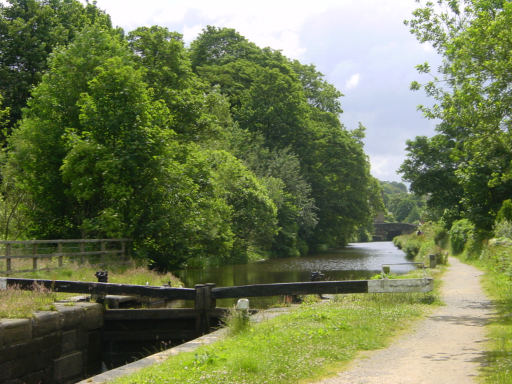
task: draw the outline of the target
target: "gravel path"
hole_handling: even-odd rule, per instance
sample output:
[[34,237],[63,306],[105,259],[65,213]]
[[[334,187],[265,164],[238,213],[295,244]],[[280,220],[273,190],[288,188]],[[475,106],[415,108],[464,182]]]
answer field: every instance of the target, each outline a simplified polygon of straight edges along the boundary
[[419,384],[430,383],[441,384],[448,383],[452,384],[475,383],[480,368],[485,363],[484,352],[486,338],[484,326],[493,315],[493,309],[489,300],[484,294],[479,283],[479,277],[482,273],[473,267],[462,263],[454,258],[450,258],[450,267],[443,277],[444,282],[441,291],[442,299],[446,305],[439,308],[426,319],[416,324],[411,332],[400,337],[388,348],[372,352],[355,361],[347,370],[321,382],[321,384],[339,384],[343,383],[358,384],[368,383]]

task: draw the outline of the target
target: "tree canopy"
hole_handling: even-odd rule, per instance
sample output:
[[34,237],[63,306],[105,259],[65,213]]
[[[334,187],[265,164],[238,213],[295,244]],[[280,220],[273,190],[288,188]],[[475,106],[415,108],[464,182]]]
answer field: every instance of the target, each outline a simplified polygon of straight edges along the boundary
[[417,66],[420,73],[432,74],[432,80],[424,84],[413,82],[411,89],[423,88],[436,102],[431,108],[420,106],[427,117],[439,119],[436,135],[432,138],[420,137],[408,142],[408,157],[400,169],[405,179],[411,182],[411,189],[420,194],[428,195],[428,203],[448,224],[462,217],[467,218],[480,229],[489,230],[504,200],[510,197],[512,190],[511,164],[512,159],[511,134],[511,75],[510,66],[512,50],[512,4],[508,1],[467,0],[463,1],[439,1],[441,6],[428,2],[414,12],[414,18],[407,23],[420,42],[429,42],[442,57],[443,61],[437,73],[426,63]]
[[[231,263],[264,257],[298,256],[311,250],[343,245],[368,229],[375,214],[383,206],[378,183],[370,176],[368,159],[363,149],[364,126],[349,132],[339,120],[341,94],[313,66],[290,60],[277,51],[256,46],[232,29],[207,27],[187,49],[180,34],[158,26],[139,28],[126,34],[111,27],[109,17],[90,4],[83,6],[74,0],[12,1],[0,8],[0,28],[6,49],[0,51],[0,77],[6,106],[0,109],[0,123],[9,128],[7,154],[3,167],[2,182],[24,199],[10,199],[5,187],[3,205],[17,213],[16,226],[3,222],[5,237],[69,238],[74,237],[132,237],[134,254],[163,269],[175,266]],[[9,64],[11,52],[16,46],[14,26],[38,41],[37,49],[27,45],[25,54],[34,60],[30,68]],[[37,37],[28,32],[32,16],[50,19]],[[21,78],[25,88],[21,94],[14,88]]]

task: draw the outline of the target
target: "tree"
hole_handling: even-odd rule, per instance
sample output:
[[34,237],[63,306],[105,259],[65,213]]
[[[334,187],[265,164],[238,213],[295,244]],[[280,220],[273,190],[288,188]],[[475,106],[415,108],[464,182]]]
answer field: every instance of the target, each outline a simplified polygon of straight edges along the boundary
[[328,112],[336,114],[343,113],[339,99],[344,95],[331,84],[324,80],[323,74],[317,71],[314,65],[304,65],[295,59],[292,64],[293,69],[297,74],[303,86],[304,93],[309,104],[313,107],[323,112]]
[[281,73],[278,69],[261,68],[254,76],[252,83],[243,93],[241,97],[241,104],[239,110],[234,113],[234,118],[239,122],[241,127],[249,130],[258,132],[262,134],[268,147],[273,148],[283,148],[290,146],[299,153],[306,140],[307,130],[306,121],[308,112],[302,88],[297,80]]
[[4,108],[2,108],[3,102],[3,98],[1,94],[0,95],[0,130],[3,131],[7,126],[10,110],[8,107]]
[[86,25],[96,25],[101,28],[111,28],[110,18],[102,12],[93,4],[88,4],[84,7],[78,0],[9,0],[7,4],[0,4],[0,92],[5,96],[5,104],[11,111],[5,134],[1,139],[4,145],[5,139],[21,116],[22,111],[30,95],[31,88],[40,82],[44,72],[48,67],[47,60],[52,51],[57,47],[67,45]]
[[[512,79],[508,69],[512,50],[512,3],[505,1],[468,0],[464,1],[440,1],[441,8],[429,3],[414,12],[414,18],[408,22],[412,33],[422,42],[430,42],[443,58],[443,63],[439,69],[439,75],[432,74],[433,80],[423,85],[424,90],[437,102],[432,108],[421,107],[427,117],[441,119],[437,128],[438,134],[433,139],[419,138],[408,144],[409,155],[402,168],[405,179],[411,181],[411,189],[430,196],[429,205],[448,213],[447,224],[464,215],[480,229],[489,230],[502,201],[507,198],[512,190],[510,133],[511,121],[510,83]],[[426,63],[417,67],[421,73],[432,73],[430,66]],[[411,87],[416,90],[422,87],[417,81]]]
[[[117,34],[92,27],[84,29],[70,46],[62,49],[52,57],[49,65],[50,69],[41,82],[34,90],[24,118],[19,128],[14,131],[10,141],[10,148],[13,152],[10,158],[11,166],[19,170],[17,178],[21,188],[28,193],[32,200],[37,203],[36,208],[31,212],[33,233],[39,236],[54,238],[62,236],[79,235],[78,222],[74,212],[73,197],[66,192],[68,188],[61,175],[61,167],[68,151],[68,143],[71,137],[82,135],[83,127],[81,121],[82,108],[79,101],[89,89],[89,83],[97,74],[96,69],[114,56],[128,64],[131,56]],[[115,112],[111,111],[113,119]]]
[[425,207],[425,203],[424,199],[414,194],[408,192],[405,184],[396,182],[379,181],[382,188],[382,195],[385,208],[392,216],[391,220],[399,222],[412,223],[418,222],[422,216]]
[[192,66],[195,71],[199,66],[221,65],[241,59],[250,59],[252,55],[259,55],[260,49],[248,41],[233,29],[225,28],[218,28],[211,26],[207,26],[195,41],[191,45],[191,54]]
[[[374,211],[371,205],[380,201],[379,194],[373,194],[375,183],[370,176],[368,161],[364,153],[361,139],[364,135],[364,128],[349,132],[343,127],[338,118],[341,108],[338,100],[341,95],[332,85],[328,84],[314,67],[290,61],[279,52],[268,48],[260,49],[232,30],[209,27],[191,45],[191,54],[193,66],[201,78],[216,86],[228,97],[234,121],[240,127],[239,136],[246,135],[246,140],[241,140],[241,150],[235,150],[257,174],[266,179],[267,186],[278,203],[278,213],[281,229],[278,236],[282,251],[289,254],[297,253],[297,248],[308,249],[298,244],[307,241],[309,247],[344,245],[362,227],[366,228]],[[284,174],[269,172],[273,162],[264,160],[267,153],[284,154],[283,150],[298,160],[298,172],[307,187],[300,192],[291,188]],[[311,226],[293,225],[293,217],[302,210],[301,204],[295,205],[298,201],[307,202],[306,206]],[[301,195],[309,195],[307,199],[302,199]],[[248,157],[259,160],[252,162]]]

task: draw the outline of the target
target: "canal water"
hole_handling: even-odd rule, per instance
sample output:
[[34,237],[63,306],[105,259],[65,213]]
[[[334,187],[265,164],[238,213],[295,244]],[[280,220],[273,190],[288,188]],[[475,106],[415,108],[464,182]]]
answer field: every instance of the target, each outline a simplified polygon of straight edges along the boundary
[[[176,272],[177,276],[183,281],[186,287],[192,287],[196,284],[205,283],[215,283],[218,287],[257,284],[310,281],[311,273],[317,271],[322,272],[325,276],[325,280],[355,280],[368,279],[381,271],[382,264],[408,263],[405,253],[394,246],[392,242],[371,242],[369,243],[351,243],[345,247],[304,257],[273,259],[255,263],[217,267],[212,267],[204,269],[189,269]],[[395,274],[404,274],[415,267],[409,265],[391,266],[391,272]],[[274,304],[276,299],[252,300],[256,306],[265,306]],[[229,305],[232,303],[227,301],[219,304]]]

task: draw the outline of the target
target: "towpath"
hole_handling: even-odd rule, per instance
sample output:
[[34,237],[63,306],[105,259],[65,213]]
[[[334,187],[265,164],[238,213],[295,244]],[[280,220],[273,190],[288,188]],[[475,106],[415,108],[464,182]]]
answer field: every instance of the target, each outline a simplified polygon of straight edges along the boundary
[[484,353],[486,338],[484,326],[493,317],[493,309],[491,303],[480,288],[479,277],[483,273],[471,266],[462,263],[454,258],[450,258],[450,267],[443,277],[444,282],[441,289],[442,299],[446,305],[439,308],[428,317],[415,325],[412,331],[399,337],[388,348],[364,354],[345,370],[333,377],[324,380],[317,384],[340,384],[344,383],[357,384],[428,384],[455,384],[476,383],[479,370],[485,363]]

